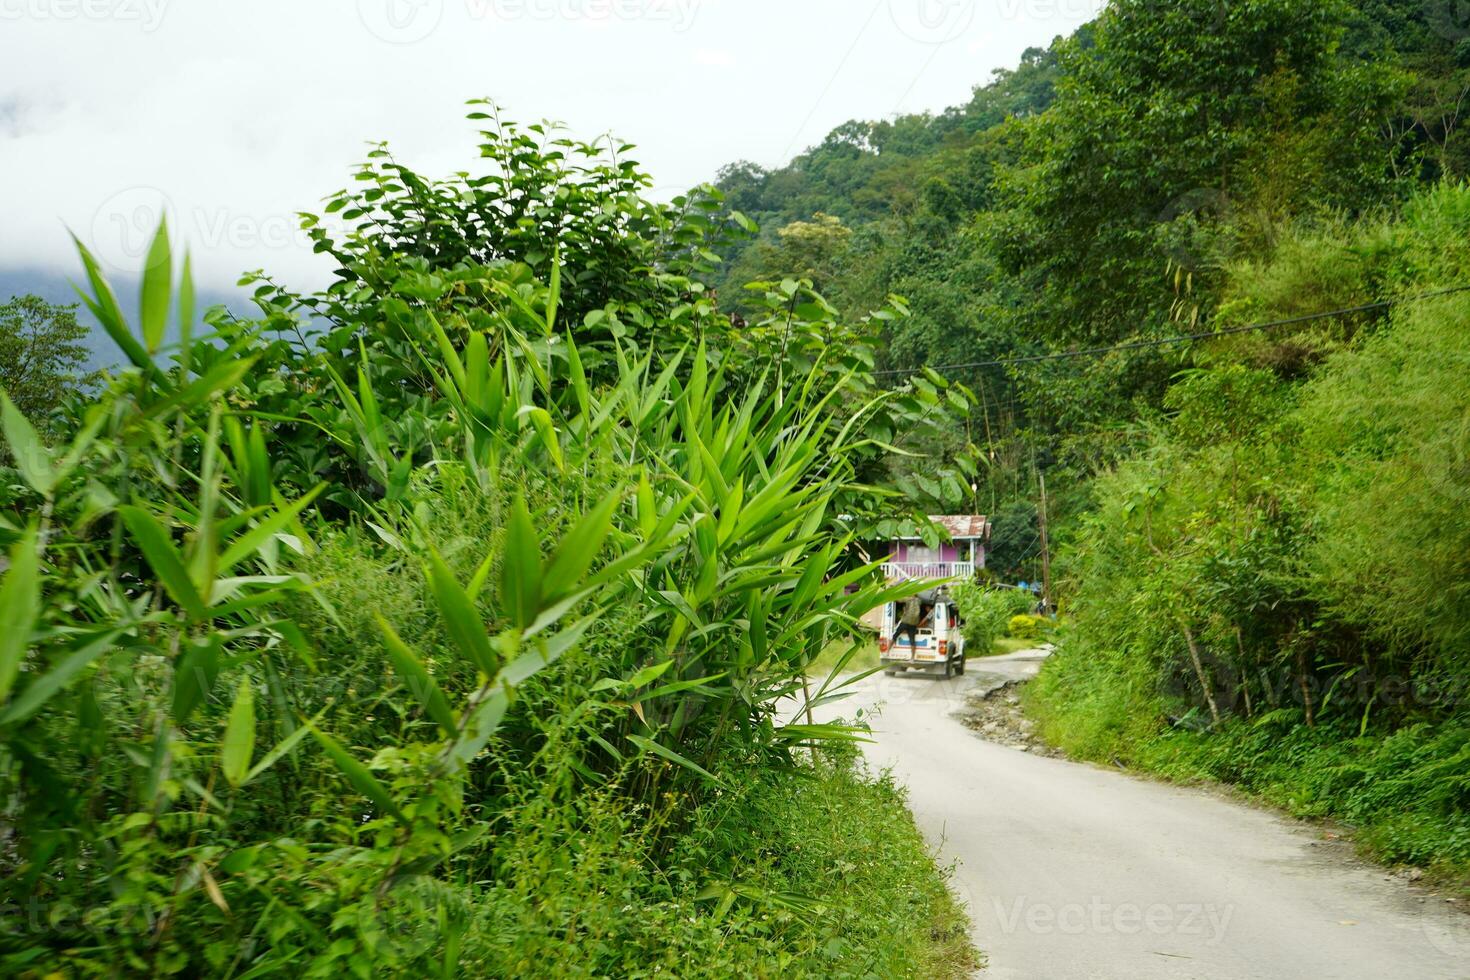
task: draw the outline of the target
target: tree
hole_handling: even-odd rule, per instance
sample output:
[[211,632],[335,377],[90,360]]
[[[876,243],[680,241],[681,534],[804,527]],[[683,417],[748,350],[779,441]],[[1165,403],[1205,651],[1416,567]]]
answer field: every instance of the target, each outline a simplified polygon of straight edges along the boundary
[[1252,247],[1291,217],[1335,207],[1357,212],[1384,200],[1389,192],[1392,152],[1379,127],[1401,81],[1391,68],[1375,63],[1351,63],[1337,56],[1348,9],[1340,0],[1273,0],[1229,5],[1210,0],[1160,4],[1152,0],[1118,0],[1098,19],[1090,47],[1075,39],[1064,45],[1056,103],[1028,128],[1024,161],[1004,175],[995,246],[1011,271],[1032,285],[1040,298],[1032,312],[1038,330],[1055,342],[1113,341],[1165,326],[1175,297],[1171,282],[1181,269],[1205,301],[1233,237]]
[[54,305],[35,295],[15,297],[0,307],[0,383],[18,408],[31,419],[42,421],[50,417],[68,395],[94,383],[99,373],[83,371],[90,351],[84,342],[89,330],[76,320],[76,304]]

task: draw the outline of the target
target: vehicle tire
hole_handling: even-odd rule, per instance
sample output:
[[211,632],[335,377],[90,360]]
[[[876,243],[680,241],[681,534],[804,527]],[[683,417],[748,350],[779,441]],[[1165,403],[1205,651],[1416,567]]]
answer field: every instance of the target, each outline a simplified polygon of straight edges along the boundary
[[958,660],[956,670],[956,675],[961,676],[965,675],[966,662],[965,658],[962,655]]
[[952,661],[946,660],[944,668],[944,679],[948,680],[953,676],[954,668]]

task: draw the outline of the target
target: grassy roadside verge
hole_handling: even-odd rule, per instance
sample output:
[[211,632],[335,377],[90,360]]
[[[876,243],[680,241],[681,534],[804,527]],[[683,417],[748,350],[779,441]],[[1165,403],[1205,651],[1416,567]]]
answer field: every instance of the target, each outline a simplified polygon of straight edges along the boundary
[[[820,761],[792,772],[768,774],[720,822],[724,846],[743,854],[737,877],[742,891],[765,899],[736,899],[729,914],[731,936],[755,955],[733,958],[728,975],[714,962],[706,975],[849,977],[967,977],[979,962],[968,939],[968,916],[947,888],[948,871],[937,866],[909,811],[903,793],[888,775],[870,776],[858,769],[856,751],[826,752]],[[813,899],[814,906],[796,897],[784,908],[782,895]]]
[[1023,638],[1005,636],[996,638],[993,644],[991,650],[984,654],[970,654],[971,659],[975,656],[1001,656],[1035,649],[1048,642],[1048,638]]
[[[968,917],[946,886],[948,872],[936,865],[907,808],[902,792],[887,775],[872,777],[859,768],[855,749],[829,750],[788,770],[760,770],[730,781],[721,796],[687,814],[671,799],[662,813],[640,815],[607,800],[589,802],[578,835],[536,841],[534,829],[512,843],[516,873],[472,903],[474,919],[461,960],[462,975],[545,976],[824,978],[894,977],[945,978],[969,976],[980,960],[968,939]],[[676,832],[655,830],[665,822],[686,824]]]
[[1066,656],[1065,650],[1046,664],[1038,678],[1023,689],[1022,702],[1043,740],[1072,757],[1089,761],[1115,763],[1177,783],[1217,782],[1235,787],[1254,799],[1300,818],[1338,821],[1350,828],[1363,855],[1384,865],[1419,867],[1431,881],[1470,896],[1470,751],[1470,720],[1459,718],[1410,725],[1393,732],[1360,735],[1354,726],[1339,719],[1308,728],[1296,709],[1280,709],[1248,719],[1227,720],[1217,731],[1205,732],[1170,726],[1162,703],[1140,692],[1147,690],[1120,675]]

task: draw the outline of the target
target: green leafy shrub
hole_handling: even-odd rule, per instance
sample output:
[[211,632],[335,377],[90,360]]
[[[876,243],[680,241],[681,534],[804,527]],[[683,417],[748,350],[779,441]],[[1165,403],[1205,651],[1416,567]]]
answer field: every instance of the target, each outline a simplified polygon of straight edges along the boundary
[[[660,261],[648,242],[575,242],[601,259],[592,279],[542,253],[528,270],[535,242],[513,233],[490,255],[465,252],[446,270],[400,248],[414,212],[399,197],[356,232],[348,252],[361,261],[321,298],[337,319],[320,345],[279,339],[301,311],[284,290],[263,288],[261,321],[195,315],[187,259],[178,277],[165,228],[150,249],[138,318],[130,323],[86,250],[90,308],[130,361],[50,444],[4,396],[0,422],[14,467],[0,482],[0,539],[10,557],[0,588],[0,793],[10,834],[0,858],[0,900],[39,911],[24,928],[0,932],[0,970],[7,974],[334,976],[678,973],[720,977],[746,961],[772,974],[865,975],[927,962],[921,947],[950,946],[958,973],[967,961],[961,920],[910,826],[895,842],[896,796],[809,751],[856,737],[851,726],[785,723],[777,703],[805,689],[805,669],[824,647],[854,634],[859,613],[923,588],[886,585],[875,564],[851,566],[852,516],[884,507],[861,473],[878,458],[868,430],[965,400],[934,385],[878,390],[863,346],[882,319],[846,324],[804,283],[765,284],[767,315],[738,332],[699,331],[696,312],[660,312],[661,290],[638,305],[668,347],[607,336],[595,309],[563,323],[562,282],[581,305],[604,283],[658,275],[606,263]],[[794,788],[819,779],[853,839],[888,862],[869,873],[793,853],[831,854],[840,843]],[[517,140],[513,165],[544,177],[565,155]],[[570,233],[643,235],[639,222],[601,224],[579,210]],[[944,922],[909,916],[896,894],[918,895]],[[792,854],[773,838],[771,814],[785,814]],[[828,698],[842,683],[831,676],[812,686],[812,699]],[[883,903],[909,918],[859,921]],[[163,346],[170,319],[183,337],[177,350]]]
[[1011,618],[1031,610],[1035,600],[1031,593],[1017,589],[987,587],[976,583],[961,583],[952,590],[963,624],[962,628],[968,648],[973,655],[983,655],[989,652],[997,639],[1006,634]]
[[1007,634],[1015,638],[1031,640],[1037,639],[1041,635],[1043,618],[1028,614],[1020,614],[1010,618],[1007,623]]

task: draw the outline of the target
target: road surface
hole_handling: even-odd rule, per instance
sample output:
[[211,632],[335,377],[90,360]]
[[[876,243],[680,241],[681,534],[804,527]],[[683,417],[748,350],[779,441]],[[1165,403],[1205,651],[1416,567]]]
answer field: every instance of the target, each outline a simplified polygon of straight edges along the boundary
[[1030,653],[971,662],[967,676],[947,681],[918,676],[871,677],[858,684],[854,698],[818,712],[827,719],[877,709],[875,743],[865,750],[876,767],[891,767],[908,789],[917,823],[945,862],[956,862],[955,889],[971,908],[974,941],[990,961],[980,975],[991,980],[1465,980],[1470,977],[1470,918],[1448,902],[1356,859],[1347,845],[1326,839],[1321,829],[1222,798],[1205,790],[1181,788],[987,742],[955,720],[967,693],[1034,674],[1044,654]]

